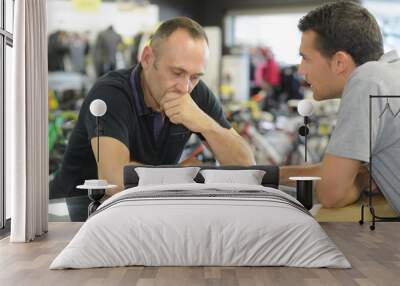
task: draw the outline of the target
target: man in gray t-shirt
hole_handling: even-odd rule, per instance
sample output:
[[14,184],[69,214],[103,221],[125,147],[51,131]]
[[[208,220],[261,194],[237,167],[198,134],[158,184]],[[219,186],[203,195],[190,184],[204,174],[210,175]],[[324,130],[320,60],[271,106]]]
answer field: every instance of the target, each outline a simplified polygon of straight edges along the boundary
[[[369,95],[400,95],[400,60],[395,52],[383,54],[383,42],[380,30],[375,19],[365,8],[353,2],[334,2],[314,9],[301,19],[298,26],[302,34],[300,49],[302,60],[299,71],[310,85],[316,100],[323,100],[341,98],[337,124],[322,162],[318,164],[303,166],[290,166],[280,167],[280,184],[289,184],[288,177],[293,176],[306,176],[317,175],[323,178],[316,185],[316,195],[324,207],[341,207],[356,201],[363,187],[368,185],[368,178],[364,171],[370,155],[369,137]],[[374,180],[395,210],[400,213],[400,176],[397,172],[400,166],[400,113],[396,118],[396,114],[400,109],[400,99],[392,98],[382,98],[372,99],[372,160],[373,166],[372,175]]]
[[[400,60],[395,52],[393,51],[382,56],[379,61],[370,61],[358,67],[350,76],[345,86],[341,100],[337,124],[330,140],[326,153],[336,156],[357,160],[361,162],[369,162],[370,151],[369,147],[369,119],[369,95],[400,95]],[[371,121],[372,157],[372,175],[375,182],[396,211],[400,213],[400,168],[400,113],[396,116],[400,109],[400,98],[387,98],[383,97],[371,99],[372,116]]]

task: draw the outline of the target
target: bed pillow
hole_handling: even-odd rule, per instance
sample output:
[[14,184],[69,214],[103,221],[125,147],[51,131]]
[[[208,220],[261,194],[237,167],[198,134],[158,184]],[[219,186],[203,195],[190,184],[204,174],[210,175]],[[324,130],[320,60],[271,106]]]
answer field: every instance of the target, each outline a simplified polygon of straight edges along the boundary
[[201,168],[197,167],[193,167],[173,168],[156,168],[152,167],[150,168],[142,167],[136,167],[135,170],[139,178],[138,186],[155,185],[174,184],[195,183],[194,179]]
[[257,185],[261,185],[264,176],[266,172],[262,170],[232,170],[210,169],[200,171],[200,173],[204,178],[204,183],[233,183],[238,184]]

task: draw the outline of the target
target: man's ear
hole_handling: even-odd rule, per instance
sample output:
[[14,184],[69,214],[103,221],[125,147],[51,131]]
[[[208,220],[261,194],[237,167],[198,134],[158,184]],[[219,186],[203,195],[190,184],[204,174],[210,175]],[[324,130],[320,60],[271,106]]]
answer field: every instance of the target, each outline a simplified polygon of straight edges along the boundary
[[349,74],[355,67],[355,65],[351,55],[343,51],[337,51],[332,57],[331,62],[331,66],[332,70],[336,75],[340,75]]
[[152,48],[149,46],[145,46],[143,50],[141,55],[141,59],[140,61],[142,66],[145,70],[153,64],[154,58],[154,54]]

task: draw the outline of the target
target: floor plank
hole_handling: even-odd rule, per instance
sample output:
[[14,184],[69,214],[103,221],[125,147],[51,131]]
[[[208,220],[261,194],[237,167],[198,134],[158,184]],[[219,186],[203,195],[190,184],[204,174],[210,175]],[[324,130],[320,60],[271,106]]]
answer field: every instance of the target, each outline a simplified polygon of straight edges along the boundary
[[352,264],[353,268],[348,270],[338,269],[315,269],[280,267],[128,267],[108,268],[77,270],[63,270],[51,271],[47,268],[58,253],[64,248],[81,226],[81,223],[49,223],[50,232],[31,243],[9,243],[8,238],[0,240],[0,286],[29,285],[49,285],[53,286],[72,285],[125,285],[148,286],[169,286],[192,285],[198,286],[221,285],[237,286],[292,285],[367,285],[383,286],[399,285],[398,273],[400,273],[400,223],[378,223],[375,231],[370,231],[368,224],[361,226],[356,223],[342,222],[338,223],[328,222],[321,224],[330,237],[344,253]]

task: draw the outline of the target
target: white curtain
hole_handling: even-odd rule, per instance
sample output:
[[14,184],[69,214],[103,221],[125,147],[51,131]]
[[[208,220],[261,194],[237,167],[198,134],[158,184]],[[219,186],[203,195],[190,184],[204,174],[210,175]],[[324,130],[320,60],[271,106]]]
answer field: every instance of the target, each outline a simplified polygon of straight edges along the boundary
[[11,190],[11,233],[10,242],[28,242],[48,231],[48,149],[47,120],[48,116],[47,101],[47,17],[46,0],[19,0],[15,2],[13,59],[12,92],[6,99],[6,187]]

